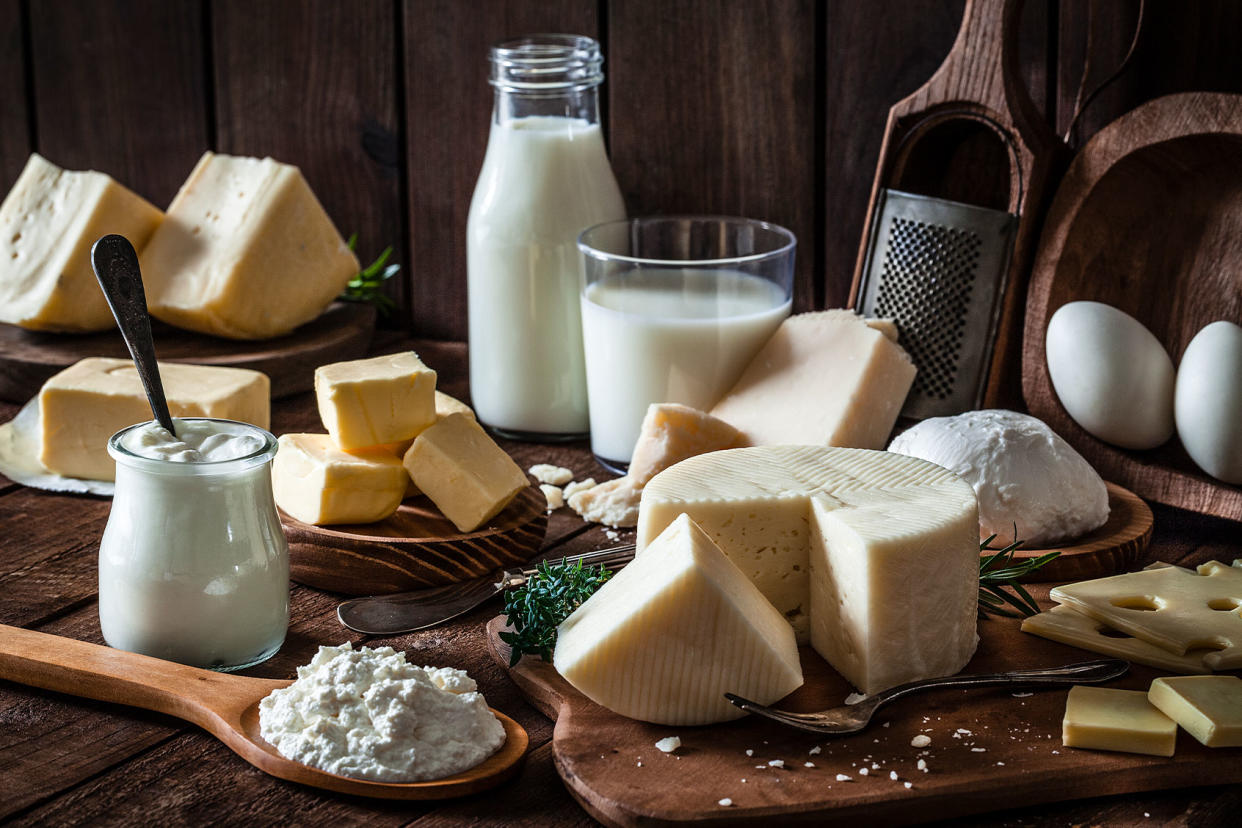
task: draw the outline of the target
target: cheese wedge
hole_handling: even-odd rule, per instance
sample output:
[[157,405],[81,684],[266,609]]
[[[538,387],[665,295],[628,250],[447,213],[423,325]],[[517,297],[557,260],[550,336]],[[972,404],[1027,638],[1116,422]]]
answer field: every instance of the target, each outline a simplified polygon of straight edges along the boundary
[[[49,470],[70,477],[106,480],[115,479],[115,466],[106,449],[109,438],[123,427],[151,420],[151,410],[132,360],[88,357],[51,377],[40,390],[40,463]],[[159,368],[169,408],[175,417],[211,417],[236,420],[268,429],[270,418],[270,380],[260,372],[244,369],[159,362]]]
[[1066,747],[1085,748],[1171,757],[1175,751],[1177,724],[1148,702],[1147,693],[1141,692],[1079,685],[1069,689],[1063,723],[1063,743]]
[[142,250],[163,219],[163,212],[106,175],[95,171],[77,172],[63,170],[34,153],[0,208],[0,321],[35,330],[82,332],[106,330],[115,324],[93,272],[89,257],[92,244],[101,237],[113,233],[127,237],[137,250]]
[[272,160],[227,156],[205,153],[168,208],[166,219],[140,255],[150,311],[164,322],[192,330],[234,339],[258,339],[283,335],[318,316],[359,272],[359,263],[312,192],[298,168]]
[[1067,606],[1057,605],[1046,611],[1022,620],[1021,631],[1101,654],[1122,658],[1133,662],[1180,673],[1201,674],[1211,671],[1203,662],[1204,651],[1190,651],[1183,655],[1176,654],[1142,640],[1112,629],[1098,621]]
[[385,519],[396,511],[404,495],[408,477],[399,457],[382,450],[351,452],[341,451],[327,434],[284,434],[279,439],[279,448],[272,467],[273,491],[277,505],[291,516],[305,522],[319,525],[372,523]]
[[803,683],[796,642],[788,624],[694,522],[682,514],[649,545],[649,552],[618,572],[559,626],[553,662],[559,673],[588,698],[623,716],[665,725],[699,725],[736,719],[745,714],[722,697],[728,691],[763,704],[775,703]]
[[1242,747],[1242,680],[1236,676],[1180,676],[1154,679],[1148,693],[1150,703],[1173,720],[1201,743],[1209,747]]
[[926,461],[885,452],[805,446],[772,446],[719,451],[687,459],[652,478],[643,491],[637,536],[640,559],[658,535],[683,512],[689,515],[792,624],[795,631],[859,689],[869,694],[906,681],[955,673],[967,663],[977,644],[978,512],[973,489],[953,473]]
[[410,440],[438,419],[435,393],[436,373],[425,366],[413,351],[394,354],[325,365],[316,369],[314,380],[318,409],[324,426],[340,448],[351,450]]

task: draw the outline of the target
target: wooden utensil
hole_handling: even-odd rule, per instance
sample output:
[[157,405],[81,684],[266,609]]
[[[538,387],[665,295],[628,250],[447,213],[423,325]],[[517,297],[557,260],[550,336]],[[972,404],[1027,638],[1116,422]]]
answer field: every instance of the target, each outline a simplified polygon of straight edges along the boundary
[[474,793],[499,784],[517,774],[525,755],[529,737],[518,723],[493,709],[506,731],[506,740],[499,751],[471,770],[438,780],[409,783],[386,783],[355,779],[325,772],[283,757],[259,733],[258,703],[263,697],[291,682],[238,676],[204,670],[84,642],[0,624],[0,679],[83,697],[144,708],[178,717],[204,728],[249,763],[274,777],[335,792],[377,798],[418,800],[447,798]]

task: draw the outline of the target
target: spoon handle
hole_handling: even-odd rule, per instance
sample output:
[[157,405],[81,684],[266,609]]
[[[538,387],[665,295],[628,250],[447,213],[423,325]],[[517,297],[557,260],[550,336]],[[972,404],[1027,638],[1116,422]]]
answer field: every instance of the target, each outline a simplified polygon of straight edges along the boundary
[[97,239],[91,250],[92,265],[107,302],[115,318],[135,364],[155,417],[161,426],[175,434],[175,429],[168,406],[157,366],[150,321],[137,255],[133,247],[125,237],[113,234]]

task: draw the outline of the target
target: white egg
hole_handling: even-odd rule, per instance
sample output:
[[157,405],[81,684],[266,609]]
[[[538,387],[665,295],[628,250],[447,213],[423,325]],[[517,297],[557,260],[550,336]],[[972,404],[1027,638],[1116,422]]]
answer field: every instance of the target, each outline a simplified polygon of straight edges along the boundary
[[1167,441],[1173,435],[1174,366],[1165,348],[1143,324],[1119,309],[1099,302],[1078,301],[1061,306],[1049,321],[1046,338],[1046,355],[1052,384],[1061,403],[1076,422],[1099,439],[1127,449],[1151,449]]
[[1228,321],[1217,321],[1201,329],[1186,347],[1177,375],[1175,395],[1175,416],[1178,435],[1190,456],[1205,472],[1227,483],[1242,483],[1242,327]]

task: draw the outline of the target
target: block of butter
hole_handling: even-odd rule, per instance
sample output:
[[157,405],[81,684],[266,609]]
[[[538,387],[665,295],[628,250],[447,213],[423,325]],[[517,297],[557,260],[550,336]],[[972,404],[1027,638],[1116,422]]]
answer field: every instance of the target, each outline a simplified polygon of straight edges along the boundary
[[279,449],[272,467],[273,491],[277,505],[287,513],[301,521],[318,525],[368,523],[382,520],[396,512],[405,493],[408,476],[399,457],[383,450],[345,452],[338,448],[327,434],[284,434],[279,439]]
[[1178,676],[1158,678],[1153,681],[1148,693],[1149,701],[1204,745],[1210,747],[1242,747],[1242,680],[1236,676]]
[[0,321],[30,329],[75,332],[99,331],[115,325],[93,272],[89,257],[91,245],[101,236],[113,233],[123,235],[141,251],[163,219],[163,212],[101,172],[62,170],[34,153],[0,208]]
[[412,350],[391,355],[324,365],[316,369],[314,380],[319,413],[324,426],[340,448],[350,450],[411,440],[438,419],[435,393],[436,373],[424,365]]
[[461,413],[453,413],[421,432],[404,456],[404,464],[414,483],[462,532],[472,532],[503,510],[528,483],[525,473],[486,433],[476,421]]
[[168,208],[166,219],[140,255],[150,312],[165,322],[191,330],[236,339],[259,339],[282,335],[320,315],[359,270],[359,264],[297,167],[266,159],[227,156],[205,153]]
[[[436,389],[435,394],[435,407],[437,422],[450,414],[459,413],[472,420],[476,419],[475,413],[470,407],[453,397]],[[414,440],[410,439],[384,446],[402,458]],[[407,475],[408,479],[405,497],[409,498],[422,494],[411,478]]]
[[[39,461],[50,471],[70,477],[106,480],[114,480],[115,468],[106,448],[109,437],[124,427],[153,419],[150,408],[134,364],[128,359],[86,358],[48,379],[39,393],[41,443]],[[159,368],[171,413],[178,417],[210,417],[236,420],[267,428],[270,420],[270,379],[263,373],[246,369],[159,362]]]
[[1175,749],[1177,724],[1148,701],[1147,694],[1143,692],[1078,685],[1069,690],[1063,723],[1063,743],[1066,747],[1085,748],[1172,757]]

